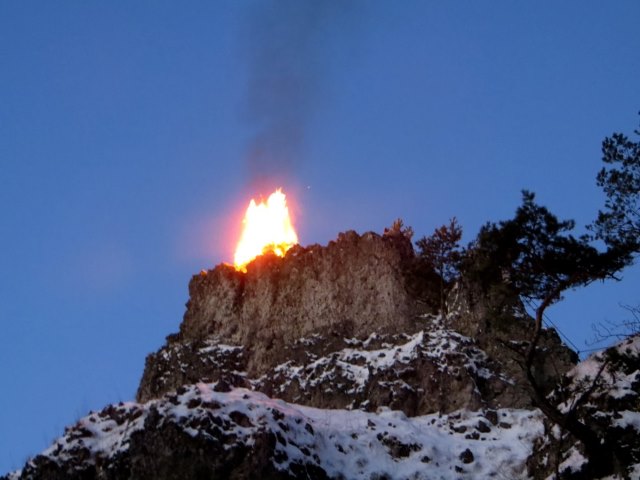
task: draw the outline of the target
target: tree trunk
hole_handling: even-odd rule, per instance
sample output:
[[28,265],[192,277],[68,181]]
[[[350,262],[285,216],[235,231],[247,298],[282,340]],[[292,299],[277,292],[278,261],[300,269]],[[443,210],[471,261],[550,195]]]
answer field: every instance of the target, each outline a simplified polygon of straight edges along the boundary
[[[525,362],[526,376],[532,390],[533,401],[546,417],[566,430],[575,438],[583,444],[586,457],[588,461],[586,474],[588,478],[599,478],[613,473],[618,470],[614,447],[595,431],[577,418],[576,413],[577,404],[567,413],[560,412],[548,399],[538,384],[533,372],[533,362],[535,358],[537,346],[541,336],[544,313],[547,307],[565,290],[565,286],[560,285],[544,299],[536,311],[534,330],[532,338],[526,352]],[[596,376],[594,383],[598,380]]]

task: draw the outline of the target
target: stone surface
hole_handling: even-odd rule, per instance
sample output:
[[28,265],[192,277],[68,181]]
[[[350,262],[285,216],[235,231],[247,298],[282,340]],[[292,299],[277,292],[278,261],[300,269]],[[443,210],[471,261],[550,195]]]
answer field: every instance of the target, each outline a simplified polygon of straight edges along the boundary
[[189,300],[179,336],[181,341],[200,340],[212,335],[236,345],[252,346],[252,354],[248,364],[249,371],[253,373],[260,371],[264,364],[282,359],[281,350],[276,347],[318,331],[332,331],[348,337],[361,332],[410,330],[416,313],[421,313],[416,296],[411,293],[411,267],[415,257],[409,239],[402,235],[380,235],[370,232],[361,236],[352,231],[339,235],[337,240],[327,246],[293,247],[284,258],[269,254],[259,257],[248,265],[246,273],[238,272],[231,266],[223,264],[193,277],[189,285]]
[[[137,398],[143,401],[168,390],[156,382],[163,376],[169,389],[187,381],[197,381],[199,375],[217,378],[216,368],[198,368],[199,362],[190,351],[211,340],[243,347],[245,352],[243,367],[251,377],[258,377],[276,365],[285,362],[290,354],[285,348],[301,338],[317,334],[330,338],[344,339],[371,333],[416,332],[420,314],[434,311],[429,305],[430,293],[426,281],[430,276],[416,272],[416,259],[410,240],[402,234],[379,235],[369,232],[362,235],[349,231],[338,236],[337,240],[324,247],[316,245],[308,247],[294,246],[283,259],[270,254],[259,257],[248,265],[246,273],[239,272],[229,265],[223,264],[193,277],[190,282],[187,309],[178,334],[169,336],[161,358],[159,353],[148,356]],[[190,359],[187,363],[173,358],[169,374],[166,355],[171,355],[173,350]],[[189,372],[180,372],[183,364],[191,365]],[[227,370],[224,361],[219,363],[221,370]]]
[[[519,300],[507,294],[494,299],[463,280],[449,293],[446,315],[435,314],[440,295],[431,288],[438,283],[416,258],[409,239],[397,232],[382,235],[347,232],[327,246],[295,247],[282,259],[268,254],[249,264],[245,275],[224,264],[194,277],[190,282],[188,307],[178,333],[168,336],[166,345],[148,356],[135,403],[112,405],[79,421],[42,454],[27,462],[23,470],[0,478],[6,480],[68,479],[72,480],[248,478],[284,479],[309,478],[527,478],[527,471],[546,477],[560,471],[563,478],[586,478],[579,444],[533,409],[520,364],[533,324]],[[535,375],[562,409],[589,392],[589,402],[581,402],[575,413],[583,420],[596,422],[605,439],[615,443],[622,478],[640,475],[638,399],[640,395],[640,340],[635,337],[573,368],[578,357],[563,345],[552,329],[543,333]]]
[[[411,417],[389,410],[373,413],[357,411],[323,410],[285,403],[246,389],[217,392],[214,384],[199,384],[185,387],[145,404],[132,403],[113,405],[81,419],[45,451],[28,462],[21,471],[0,478],[0,480],[130,480],[273,479],[333,479],[337,480],[404,479],[426,480],[436,478],[450,480],[482,478],[520,478],[533,445],[540,435],[542,420],[538,412],[505,409],[495,412],[514,429],[492,427],[486,435],[471,438],[463,432],[484,418],[482,412],[460,411],[452,414]],[[463,463],[470,458],[484,459],[490,456],[497,461]]]
[[[521,387],[513,391],[514,397],[512,401],[514,406],[521,406],[531,396],[526,387],[528,383],[521,365],[533,328],[534,320],[527,313],[520,299],[516,297],[493,298],[485,295],[481,286],[471,284],[463,280],[453,289],[448,298],[448,325],[453,330],[474,339],[478,346],[491,358],[499,361],[504,373]],[[534,361],[534,375],[538,384],[550,392],[560,377],[577,363],[578,355],[564,345],[554,329],[543,329],[538,347],[539,352]]]
[[[217,381],[219,388],[243,387],[250,388],[287,401],[323,408],[355,408],[373,412],[380,407],[388,407],[404,411],[408,416],[440,411],[446,412],[461,408],[516,406],[517,386],[503,371],[499,363],[490,359],[472,340],[444,327],[442,318],[426,314],[416,324],[422,328],[413,334],[373,334],[364,339],[317,335],[297,340],[283,347],[287,360],[262,371],[259,377],[250,377],[245,370],[247,354],[244,347],[220,344],[211,339],[204,342],[171,343],[149,357],[145,376],[138,393],[138,401],[147,401],[189,383]],[[527,406],[528,401],[522,401],[517,406]]]
[[[249,264],[246,275],[225,264],[193,277],[189,286],[190,297],[179,334],[170,336],[166,345],[148,357],[137,396],[138,401],[146,401],[187,383],[223,380],[223,386],[252,388],[289,401],[324,408],[359,408],[372,411],[381,406],[402,409],[408,416],[466,408],[530,407],[530,397],[521,383],[524,377],[519,362],[519,351],[529,338],[531,321],[518,301],[497,303],[469,285],[461,284],[449,295],[447,317],[432,315],[440,295],[433,288],[433,272],[423,269],[408,238],[400,233],[378,234],[345,232],[327,246],[293,247],[284,258],[266,255]],[[543,384],[553,385],[557,376],[574,366],[576,358],[550,330],[544,334],[542,345],[549,353],[536,368]],[[404,358],[396,354],[417,334],[422,338]],[[385,362],[371,356],[387,355]]]

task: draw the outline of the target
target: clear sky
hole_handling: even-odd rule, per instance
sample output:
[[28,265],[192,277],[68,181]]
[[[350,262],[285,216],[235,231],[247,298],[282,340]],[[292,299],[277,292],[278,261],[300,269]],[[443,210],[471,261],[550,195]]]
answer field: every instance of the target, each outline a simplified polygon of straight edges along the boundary
[[[582,226],[591,221],[604,200],[595,183],[602,139],[616,130],[631,133],[640,118],[640,1],[451,2],[405,1],[300,2],[272,2],[45,2],[0,2],[0,427],[0,475],[46,447],[69,424],[92,409],[133,398],[146,356],[179,328],[191,274],[231,259],[241,214],[250,197],[282,186],[289,197],[302,244],[325,243],[346,229],[381,231],[400,216],[422,236],[457,215],[469,242],[484,221],[510,218],[519,203],[522,187],[535,191],[539,201],[563,218],[573,218]],[[580,349],[591,336],[591,323],[624,317],[618,302],[637,304],[640,274],[636,265],[620,284],[597,285],[571,295],[549,315]]]

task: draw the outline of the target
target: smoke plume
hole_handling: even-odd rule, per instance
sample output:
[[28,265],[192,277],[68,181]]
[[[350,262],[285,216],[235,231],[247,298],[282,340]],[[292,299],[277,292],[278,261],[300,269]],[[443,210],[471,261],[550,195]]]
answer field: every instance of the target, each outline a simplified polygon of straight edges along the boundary
[[249,31],[245,43],[248,59],[247,107],[246,112],[252,131],[252,136],[247,154],[247,161],[253,184],[279,181],[301,161],[306,129],[319,98],[323,71],[322,50],[322,32],[333,13],[340,7],[331,1],[271,0],[259,3],[249,20]]

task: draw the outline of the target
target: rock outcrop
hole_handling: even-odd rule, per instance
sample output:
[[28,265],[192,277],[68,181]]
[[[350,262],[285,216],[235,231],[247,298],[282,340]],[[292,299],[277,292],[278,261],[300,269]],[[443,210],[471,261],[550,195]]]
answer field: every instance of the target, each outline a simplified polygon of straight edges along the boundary
[[200,384],[186,387],[146,404],[120,404],[89,415],[70,428],[46,451],[26,464],[22,471],[9,475],[1,480],[82,480],[86,479],[109,480],[134,479],[138,480],[231,479],[350,479],[430,479],[519,478],[526,469],[526,463],[534,443],[543,432],[541,415],[537,412],[507,409],[483,412],[460,411],[449,415],[433,415],[409,418],[398,412],[386,410],[377,414],[358,411],[323,410],[293,405],[242,388],[218,393],[215,384]]
[[[383,408],[374,413],[352,410],[320,409],[287,403],[248,389],[228,387],[223,381],[185,386],[145,403],[121,403],[90,414],[72,426],[45,451],[26,463],[22,470],[3,476],[0,480],[116,480],[120,479],[159,480],[220,478],[239,479],[432,479],[520,478],[589,479],[584,474],[586,463],[579,444],[560,428],[549,423],[537,409],[461,409],[454,412],[408,417],[401,412]],[[562,409],[573,408],[586,390],[590,390],[589,401],[577,405],[576,414],[582,419],[597,423],[615,444],[621,472],[606,479],[637,478],[640,473],[640,415],[637,401],[640,396],[640,337],[635,336],[579,364],[566,375],[563,384],[552,396]]]
[[[372,411],[381,406],[400,409],[410,416],[464,408],[530,407],[530,397],[523,387],[518,348],[527,342],[531,320],[519,303],[504,307],[500,319],[492,317],[495,308],[470,286],[457,287],[450,296],[447,317],[434,315],[439,293],[433,291],[434,273],[422,267],[408,238],[399,232],[385,234],[345,232],[327,246],[293,247],[284,258],[266,254],[248,265],[246,274],[224,264],[193,277],[189,286],[190,299],[179,333],[168,337],[167,345],[148,357],[137,397],[138,401],[147,401],[186,384],[201,381],[220,381],[229,387],[251,388],[285,400],[323,408],[354,408]],[[538,367],[539,377],[551,387],[556,378],[574,365],[577,357],[564,347],[553,331],[546,332],[542,346],[549,353]]]
[[[165,345],[148,356],[135,403],[116,404],[82,419],[43,453],[1,480],[78,479],[189,479],[212,478],[330,479],[511,478],[546,477],[560,470],[568,478],[581,478],[583,459],[575,441],[548,422],[532,404],[520,364],[529,339],[532,321],[517,298],[492,298],[463,278],[448,296],[446,315],[436,311],[441,296],[432,289],[438,279],[419,262],[407,237],[397,231],[383,235],[346,233],[327,246],[293,247],[283,259],[267,254],[250,263],[245,274],[223,264],[193,277],[189,285],[189,301],[179,332],[168,337]],[[639,341],[635,340],[574,368],[577,356],[564,346],[552,329],[543,333],[535,374],[562,409],[592,384],[593,372],[600,372],[593,402],[581,404],[575,414],[598,421],[601,428],[627,442],[621,450],[629,476],[640,472],[638,397],[640,393]],[[565,375],[561,390],[556,382]]]
[[370,232],[361,236],[352,231],[338,235],[338,239],[325,247],[315,245],[308,247],[294,246],[283,259],[270,253],[259,257],[248,265],[246,273],[238,272],[231,266],[223,264],[193,277],[189,285],[189,300],[179,335],[180,341],[201,340],[213,335],[232,344],[252,346],[252,353],[248,366],[250,373],[257,373],[267,364],[282,360],[282,349],[278,347],[314,333],[331,332],[348,338],[360,332],[413,330],[413,321],[420,310],[416,295],[411,293],[413,252],[410,241],[403,235],[390,235],[380,236]]
[[345,408],[372,411],[385,407],[401,410],[410,416],[439,411],[446,412],[465,407],[476,409],[528,403],[514,401],[515,383],[503,373],[499,363],[489,358],[471,339],[446,328],[440,317],[425,315],[418,324],[421,328],[414,334],[371,334],[366,339],[329,337],[318,334],[299,339],[284,347],[288,360],[268,368],[258,377],[249,377],[245,368],[248,354],[244,347],[224,345],[212,338],[202,343],[173,343],[162,348],[147,365],[149,382],[140,384],[139,401],[145,401],[157,397],[179,385],[202,381],[219,383],[217,388],[226,389],[234,387],[250,388],[289,402],[324,408]]
[[[325,351],[342,340],[375,332],[382,334],[405,332],[410,334],[416,332],[421,314],[434,312],[426,304],[429,294],[415,270],[415,257],[410,240],[401,234],[381,236],[370,232],[361,236],[351,231],[339,235],[336,241],[326,246],[293,247],[283,259],[269,254],[259,257],[248,265],[246,273],[236,271],[232,266],[223,264],[193,277],[190,282],[187,309],[178,334],[169,336],[167,345],[157,353],[149,356],[137,398],[143,402],[180,385],[185,381],[196,381],[202,377],[216,379],[222,372],[243,371],[253,378],[258,378],[272,368],[291,359],[291,346],[297,341],[317,334],[327,339]],[[242,347],[241,366],[231,368],[223,361],[206,359],[204,364],[193,357],[195,353],[216,343]],[[186,363],[177,357],[190,357]]]

